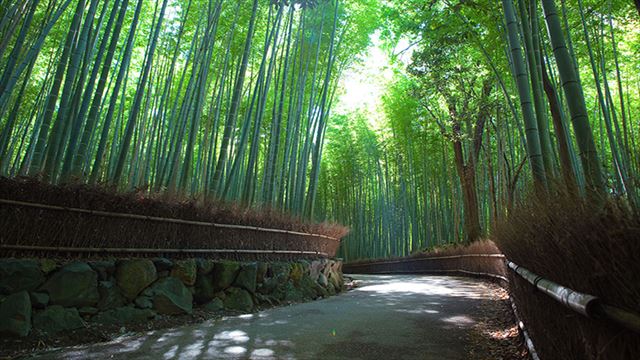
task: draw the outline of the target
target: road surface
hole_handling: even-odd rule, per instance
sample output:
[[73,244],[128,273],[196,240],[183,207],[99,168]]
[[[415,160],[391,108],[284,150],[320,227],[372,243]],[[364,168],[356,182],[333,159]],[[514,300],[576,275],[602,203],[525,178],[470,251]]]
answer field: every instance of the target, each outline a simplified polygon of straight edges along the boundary
[[478,308],[481,302],[491,299],[490,286],[478,280],[457,277],[398,275],[386,276],[356,275],[362,282],[360,287],[341,295],[318,301],[271,309],[257,313],[224,318],[178,328],[155,331],[140,335],[120,338],[108,343],[61,349],[41,355],[41,359],[221,359],[273,359],[453,359],[467,359],[468,334],[480,316]]

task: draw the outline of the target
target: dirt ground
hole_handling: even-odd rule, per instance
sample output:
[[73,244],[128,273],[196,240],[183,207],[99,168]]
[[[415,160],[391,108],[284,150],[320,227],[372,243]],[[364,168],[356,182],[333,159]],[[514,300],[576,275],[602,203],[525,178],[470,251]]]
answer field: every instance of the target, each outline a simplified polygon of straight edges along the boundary
[[528,352],[524,343],[511,307],[508,292],[504,289],[494,284],[490,295],[495,299],[492,301],[485,301],[479,306],[480,319],[475,325],[470,335],[469,359],[478,360],[523,360],[528,359]]

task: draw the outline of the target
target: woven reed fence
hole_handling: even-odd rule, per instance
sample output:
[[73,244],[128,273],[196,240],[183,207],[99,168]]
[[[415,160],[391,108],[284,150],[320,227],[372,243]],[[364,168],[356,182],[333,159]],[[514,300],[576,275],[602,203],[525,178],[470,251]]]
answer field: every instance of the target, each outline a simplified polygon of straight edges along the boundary
[[220,223],[87,209],[6,199],[0,199],[0,253],[5,256],[26,253],[59,253],[83,255],[110,255],[117,254],[140,255],[194,255],[212,257],[232,257],[260,255],[291,257],[334,257],[341,241],[327,235],[262,227]]

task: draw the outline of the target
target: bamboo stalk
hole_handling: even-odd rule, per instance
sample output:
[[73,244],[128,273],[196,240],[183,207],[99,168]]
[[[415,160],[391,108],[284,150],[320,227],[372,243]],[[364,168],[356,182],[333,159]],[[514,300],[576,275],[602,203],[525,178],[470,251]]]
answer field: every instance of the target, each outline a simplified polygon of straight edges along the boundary
[[540,139],[538,125],[533,107],[529,82],[530,78],[525,65],[525,61],[522,53],[518,25],[512,0],[503,0],[502,3],[503,8],[511,60],[513,64],[512,70],[516,84],[521,106],[522,116],[525,124],[526,146],[535,186],[539,190],[545,191],[547,187],[547,176],[543,160],[543,154]]
[[560,78],[571,117],[575,136],[580,152],[580,157],[584,173],[590,192],[598,197],[602,194],[604,187],[604,182],[600,167],[601,165],[598,154],[596,150],[594,137],[588,117],[584,95],[578,72],[575,67],[575,58],[566,44],[564,34],[554,0],[542,0],[542,5],[549,36]]
[[98,216],[122,218],[181,224],[188,225],[245,230],[250,230],[264,232],[278,233],[301,236],[318,237],[336,241],[339,241],[339,239],[325,235],[269,228],[264,228],[255,226],[251,226],[228,224],[220,224],[211,222],[207,222],[169,218],[135,214],[120,213],[60,206],[34,203],[12,200],[0,199],[0,204],[31,207],[59,211],[67,211],[88,214]]

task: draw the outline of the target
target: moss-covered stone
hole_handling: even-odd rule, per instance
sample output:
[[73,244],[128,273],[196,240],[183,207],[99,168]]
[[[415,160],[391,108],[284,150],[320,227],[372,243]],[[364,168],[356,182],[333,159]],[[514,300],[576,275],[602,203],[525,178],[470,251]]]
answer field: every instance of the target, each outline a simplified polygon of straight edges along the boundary
[[321,272],[318,276],[317,282],[322,286],[326,288],[328,285],[328,280],[326,276],[322,273]]
[[222,300],[218,298],[215,298],[209,302],[205,305],[203,307],[204,310],[211,312],[218,312],[222,310],[224,310],[224,304]]
[[278,278],[280,282],[286,282],[286,281],[289,277],[290,271],[291,269],[288,263],[272,263],[270,266],[271,277]]
[[196,261],[197,273],[199,274],[206,275],[212,273],[215,267],[215,261],[209,259],[198,258]]
[[72,307],[93,306],[99,301],[98,284],[98,275],[86,263],[80,262],[75,262],[64,266],[52,275],[40,289],[41,291],[45,291],[49,294],[50,300],[50,304],[59,305],[66,307]]
[[216,262],[213,273],[213,285],[216,290],[224,290],[231,286],[236,278],[238,273],[240,269],[240,264],[236,262],[224,261],[220,262]]
[[270,294],[275,291],[279,284],[280,284],[277,278],[273,277],[269,277],[271,278],[266,278],[260,285],[257,289],[257,292],[266,295]]
[[36,261],[27,259],[0,259],[0,294],[12,294],[23,290],[30,291],[37,289],[44,281],[44,276],[40,268],[40,264]]
[[187,286],[194,286],[196,279],[196,261],[193,259],[189,259],[187,260],[181,260],[177,261],[171,271],[170,275],[179,279]]
[[300,282],[304,273],[304,269],[301,263],[291,263],[290,279],[295,283],[293,284],[298,285]]
[[316,289],[318,296],[319,297],[326,298],[330,296],[329,293],[329,292],[326,287],[320,286],[319,283]]
[[192,311],[193,296],[187,287],[178,279],[173,276],[158,280],[152,287],[154,309],[161,314],[172,314],[191,313]]
[[269,295],[264,295],[256,292],[255,297],[256,301],[258,304],[262,304],[271,306],[275,306],[279,304],[279,300],[276,299]]
[[30,298],[32,306],[33,307],[37,309],[42,309],[46,307],[48,305],[49,301],[49,296],[47,293],[43,292],[30,292]]
[[116,266],[114,261],[93,261],[88,263],[91,268],[98,274],[99,280],[104,281],[109,279],[115,272]]
[[247,291],[243,289],[233,287],[225,291],[226,296],[223,302],[226,309],[231,310],[237,311],[248,312],[252,310],[254,306],[253,300],[251,294]]
[[327,261],[323,259],[324,260],[315,260],[310,263],[309,268],[309,273],[312,280],[317,281],[319,277],[319,276],[323,271],[327,263]]
[[120,289],[111,281],[99,281],[98,291],[100,295],[100,299],[97,306],[100,310],[105,310],[117,308],[123,306],[126,302],[124,296],[120,293]]
[[154,258],[152,261],[158,272],[163,271],[170,271],[173,267],[174,266],[173,261],[163,257],[158,257],[160,258]]
[[317,282],[313,281],[309,275],[305,274],[300,281],[299,288],[303,295],[305,299],[309,299],[310,300],[315,299],[321,295],[321,290],[318,289],[322,288]]
[[29,294],[25,291],[21,291],[8,296],[0,305],[0,334],[6,335],[23,337],[28,335],[31,329],[31,321],[32,309]]
[[262,283],[264,280],[267,274],[269,268],[268,263],[264,262],[258,262],[257,273],[256,280],[258,284]]
[[40,267],[41,271],[45,274],[48,274],[58,269],[59,265],[55,260],[49,259],[40,259]]
[[117,282],[118,287],[122,290],[122,293],[127,299],[132,300],[136,298],[139,293],[155,281],[157,277],[156,267],[154,266],[153,262],[147,259],[134,259],[119,262],[117,268],[115,277]]
[[82,328],[84,325],[83,321],[77,309],[73,308],[65,308],[59,305],[48,306],[45,310],[35,313],[33,320],[33,327],[39,331],[48,335],[54,335],[62,331],[72,330]]
[[326,288],[327,291],[330,296],[332,296],[336,294],[337,292],[333,284],[334,283],[329,282],[327,287]]
[[335,272],[337,271],[332,270],[329,275],[328,279],[329,281],[333,286],[336,291],[337,292],[341,292],[344,281],[341,273]]
[[288,302],[293,303],[301,302],[305,300],[304,293],[299,288],[294,285],[293,280],[291,280],[286,284],[284,296],[284,301]]
[[251,293],[255,293],[256,289],[257,277],[257,273],[258,267],[257,263],[246,263],[242,265],[240,270],[233,284],[235,287],[239,287],[245,289]]
[[328,285],[324,285],[325,279],[320,276],[318,281],[326,287],[331,291],[328,287],[329,284],[333,287],[333,292],[338,292],[342,291],[343,286],[344,282],[342,271],[342,261],[329,260],[322,274],[326,277],[326,281]]
[[213,276],[210,274],[200,274],[200,272],[197,276],[196,281],[194,288],[194,299],[198,304],[202,304],[207,302],[213,299],[217,292],[213,284]]
[[139,308],[144,309],[149,309],[153,308],[153,300],[151,297],[147,296],[141,296],[143,295],[139,296],[134,300],[134,304]]

